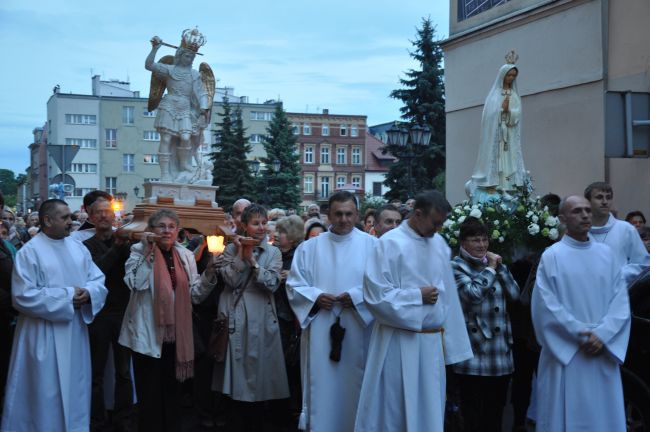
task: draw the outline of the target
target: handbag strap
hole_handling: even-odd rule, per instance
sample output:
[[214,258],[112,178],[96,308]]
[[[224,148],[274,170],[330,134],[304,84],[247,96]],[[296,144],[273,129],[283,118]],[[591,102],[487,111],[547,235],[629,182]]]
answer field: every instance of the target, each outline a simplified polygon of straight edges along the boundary
[[233,304],[232,309],[235,309],[238,303],[241,299],[246,288],[252,278],[254,273],[254,269],[251,268],[251,270],[248,275],[245,282],[242,286],[241,290],[237,296],[234,303]]

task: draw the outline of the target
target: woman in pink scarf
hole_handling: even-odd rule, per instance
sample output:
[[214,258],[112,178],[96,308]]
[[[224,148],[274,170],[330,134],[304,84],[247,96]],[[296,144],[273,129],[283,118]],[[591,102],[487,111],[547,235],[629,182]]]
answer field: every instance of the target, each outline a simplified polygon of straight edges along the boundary
[[131,254],[125,266],[125,282],[132,292],[122,325],[119,342],[133,351],[133,363],[139,411],[138,416],[139,430],[181,431],[180,414],[181,383],[193,376],[194,352],[192,325],[192,302],[198,303],[206,297],[214,286],[214,266],[209,266],[203,277],[198,276],[194,255],[177,242],[180,221],[174,210],[160,209],[148,219],[148,227],[151,233],[144,233],[141,242],[131,247]]

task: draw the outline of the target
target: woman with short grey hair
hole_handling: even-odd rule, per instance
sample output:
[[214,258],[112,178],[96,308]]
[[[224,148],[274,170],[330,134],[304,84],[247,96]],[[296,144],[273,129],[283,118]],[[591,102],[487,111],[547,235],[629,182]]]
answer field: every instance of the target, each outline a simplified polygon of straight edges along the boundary
[[198,275],[194,254],[177,242],[180,220],[175,211],[168,209],[161,209],[152,214],[147,222],[149,231],[142,234],[141,241],[131,247],[131,254],[125,265],[125,282],[132,292],[124,317],[118,343],[131,349],[133,354],[134,373],[139,410],[138,414],[139,430],[180,431],[181,387],[180,383],[193,376],[194,354],[192,323],[192,303],[200,303],[210,293],[216,282],[214,266],[209,266],[202,278]]
[[286,291],[286,281],[292,264],[295,251],[302,242],[304,235],[304,224],[301,217],[296,215],[281,217],[276,226],[278,233],[278,246],[282,254],[282,260],[281,281],[279,289],[275,292],[275,298],[279,321],[283,349],[290,391],[289,409],[290,417],[286,421],[294,423],[289,425],[292,430],[297,426],[297,418],[300,414],[302,397],[300,375],[300,345],[301,329],[289,304]]

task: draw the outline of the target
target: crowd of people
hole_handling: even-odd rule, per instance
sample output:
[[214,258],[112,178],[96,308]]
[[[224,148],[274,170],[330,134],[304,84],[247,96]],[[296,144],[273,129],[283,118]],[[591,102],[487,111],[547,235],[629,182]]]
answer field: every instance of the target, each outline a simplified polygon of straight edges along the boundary
[[234,203],[225,220],[233,232],[223,253],[210,253],[204,235],[184,225],[174,210],[163,207],[148,217],[146,232],[121,236],[109,193],[94,190],[85,196],[83,211],[73,213],[64,200],[50,199],[23,219],[2,206],[0,237],[0,385],[3,390],[2,431],[181,431],[189,412],[205,430],[250,431],[443,431],[501,431],[509,387],[514,411],[513,430],[526,430],[527,422],[536,421],[538,431],[580,430],[625,431],[625,415],[619,367],[625,359],[631,321],[628,288],[642,278],[647,279],[650,266],[650,230],[641,211],[630,212],[624,222],[613,215],[611,186],[600,182],[589,185],[582,196],[543,197],[562,223],[564,236],[544,251],[536,251],[508,264],[490,249],[489,230],[479,218],[467,217],[459,228],[459,249],[452,251],[438,232],[452,208],[440,192],[426,191],[405,203],[393,202],[360,214],[358,199],[348,192],[333,193],[326,207],[311,205],[299,216],[294,210],[270,209],[242,198]]

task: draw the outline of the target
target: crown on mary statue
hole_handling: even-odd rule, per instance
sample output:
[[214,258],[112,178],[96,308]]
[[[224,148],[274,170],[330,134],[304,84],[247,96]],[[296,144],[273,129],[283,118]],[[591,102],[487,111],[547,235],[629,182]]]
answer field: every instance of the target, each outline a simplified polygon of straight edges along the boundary
[[192,51],[196,53],[200,47],[205,45],[207,41],[203,34],[196,27],[193,29],[187,29],[183,31],[182,36],[181,47]]
[[515,64],[517,61],[519,57],[515,52],[516,51],[512,50],[511,51],[507,53],[505,57],[507,64]]

